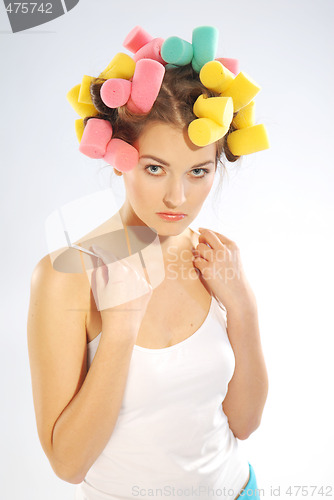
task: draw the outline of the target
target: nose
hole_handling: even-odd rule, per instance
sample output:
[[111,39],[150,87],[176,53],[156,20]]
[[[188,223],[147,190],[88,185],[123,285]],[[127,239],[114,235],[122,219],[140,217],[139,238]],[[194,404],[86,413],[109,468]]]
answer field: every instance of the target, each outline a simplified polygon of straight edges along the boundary
[[185,190],[182,180],[171,180],[167,188],[164,198],[164,202],[167,208],[174,209],[183,205],[186,200]]

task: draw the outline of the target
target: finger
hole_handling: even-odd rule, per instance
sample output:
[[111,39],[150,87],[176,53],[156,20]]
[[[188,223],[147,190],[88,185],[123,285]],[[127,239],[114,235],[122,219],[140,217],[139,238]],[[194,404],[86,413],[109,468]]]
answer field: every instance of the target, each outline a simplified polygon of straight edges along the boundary
[[209,229],[203,228],[199,228],[200,234],[206,236],[204,237],[209,237],[210,233],[214,238],[214,236],[218,239],[214,240],[217,241],[217,240],[224,244],[229,246],[234,244],[234,241],[228,238],[220,233],[217,232]]
[[196,269],[202,273],[203,270],[206,265],[207,265],[207,261],[200,256],[195,256],[193,260],[193,264],[195,268]]
[[206,244],[202,242],[197,245],[196,249],[199,255],[200,256],[204,259],[211,262],[213,261],[213,250],[206,245]]
[[212,249],[216,250],[220,248],[221,248],[222,243],[220,239],[218,237],[213,231],[206,229],[201,232],[201,233],[199,237],[199,241],[204,243],[204,242],[209,244]]

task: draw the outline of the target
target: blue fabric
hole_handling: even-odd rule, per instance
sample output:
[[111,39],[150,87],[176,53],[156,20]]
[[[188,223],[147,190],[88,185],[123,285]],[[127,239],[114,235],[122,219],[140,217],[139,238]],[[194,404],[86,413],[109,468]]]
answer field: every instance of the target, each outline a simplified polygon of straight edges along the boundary
[[249,480],[237,498],[243,499],[244,498],[260,499],[255,473],[253,468],[251,464],[249,462],[249,471],[250,475]]

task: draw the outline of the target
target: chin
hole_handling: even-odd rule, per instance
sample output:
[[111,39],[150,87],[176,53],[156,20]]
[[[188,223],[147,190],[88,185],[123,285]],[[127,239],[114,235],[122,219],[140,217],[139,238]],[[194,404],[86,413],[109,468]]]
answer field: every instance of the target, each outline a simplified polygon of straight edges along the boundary
[[190,222],[185,222],[185,220],[181,221],[173,222],[163,221],[162,219],[161,223],[155,224],[154,228],[160,236],[176,236],[183,233],[189,226]]

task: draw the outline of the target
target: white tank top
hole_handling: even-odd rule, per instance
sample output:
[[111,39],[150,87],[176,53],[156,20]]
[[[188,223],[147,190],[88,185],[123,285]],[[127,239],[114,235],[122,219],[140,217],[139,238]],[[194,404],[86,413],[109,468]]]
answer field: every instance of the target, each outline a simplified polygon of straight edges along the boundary
[[[224,310],[212,295],[209,313],[199,329],[188,338],[172,346],[159,349],[151,349],[134,345],[125,391],[120,412],[112,434],[104,449],[89,470],[83,482],[76,486],[75,500],[127,500],[171,497],[211,499],[216,498],[234,500],[249,478],[249,464],[241,451],[237,440],[229,427],[227,418],[221,407],[235,368],[235,357],[227,335]],[[89,369],[101,337],[101,333],[87,344],[88,355],[87,364]]]

